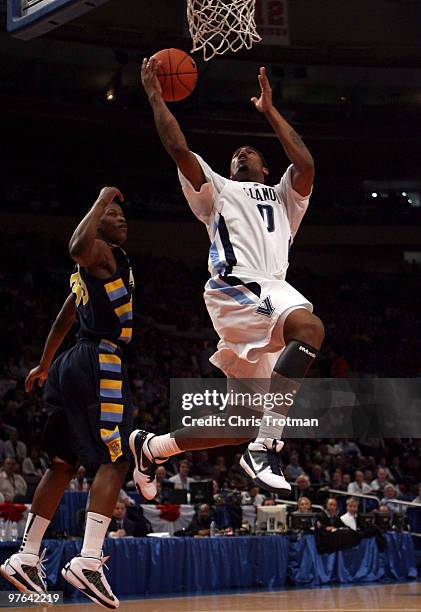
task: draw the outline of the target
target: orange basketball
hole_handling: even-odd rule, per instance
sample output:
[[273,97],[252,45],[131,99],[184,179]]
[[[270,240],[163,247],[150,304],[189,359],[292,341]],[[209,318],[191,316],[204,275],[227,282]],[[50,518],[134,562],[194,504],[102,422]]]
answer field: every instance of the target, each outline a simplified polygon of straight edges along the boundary
[[173,48],[158,51],[153,57],[161,62],[158,71],[158,77],[161,84],[163,97],[166,101],[173,102],[179,101],[190,95],[194,89],[196,85],[198,74],[196,65],[194,61],[188,54],[181,50]]

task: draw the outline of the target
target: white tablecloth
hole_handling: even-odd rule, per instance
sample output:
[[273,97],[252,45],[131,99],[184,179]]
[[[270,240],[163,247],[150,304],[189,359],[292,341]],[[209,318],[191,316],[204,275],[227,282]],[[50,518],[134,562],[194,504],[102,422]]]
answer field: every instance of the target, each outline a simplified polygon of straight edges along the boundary
[[145,518],[149,520],[155,533],[166,532],[172,534],[180,529],[187,528],[191,521],[194,515],[194,507],[190,505],[180,505],[179,508],[180,515],[178,519],[174,521],[165,520],[162,516],[162,511],[158,506],[144,504],[142,506]]

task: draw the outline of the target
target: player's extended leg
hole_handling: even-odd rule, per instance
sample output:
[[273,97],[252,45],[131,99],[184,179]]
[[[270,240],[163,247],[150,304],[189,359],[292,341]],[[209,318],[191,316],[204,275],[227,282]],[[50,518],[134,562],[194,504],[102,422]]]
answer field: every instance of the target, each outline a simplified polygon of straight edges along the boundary
[[19,552],[13,555],[2,564],[0,573],[22,592],[27,593],[45,593],[47,588],[45,580],[45,575],[42,563],[43,557],[40,558],[39,553],[43,536],[75,471],[75,467],[61,460],[54,460],[42,478],[36,489],[31,507],[31,511],[28,516],[21,546]]
[[228,445],[237,445],[249,441],[251,437],[243,438],[203,438],[203,427],[186,427],[170,434],[158,435],[142,430],[134,430],[130,436],[130,446],[135,462],[135,469],[133,473],[134,480],[139,493],[148,500],[152,500],[156,495],[157,491],[155,473],[158,465],[167,461],[169,457],[188,451],[201,450]]
[[72,559],[62,570],[62,576],[70,583],[95,602],[110,610],[119,607],[119,601],[114,595],[104,575],[103,566],[107,558],[102,557],[103,544],[112,515],[129,466],[127,461],[102,464],[97,472],[90,491],[90,500],[82,549],[80,555]]
[[[307,374],[318,353],[324,338],[324,328],[320,319],[304,308],[300,308],[292,311],[284,320],[279,320],[274,332],[284,339],[285,347],[274,366],[272,391],[283,394],[292,393],[296,396],[302,380]],[[291,491],[291,486],[285,479],[280,465],[279,454],[285,443],[281,441],[283,426],[279,422],[281,417],[286,417],[286,409],[264,410],[263,418],[256,439],[250,443],[240,462],[244,470],[264,489],[287,497]]]

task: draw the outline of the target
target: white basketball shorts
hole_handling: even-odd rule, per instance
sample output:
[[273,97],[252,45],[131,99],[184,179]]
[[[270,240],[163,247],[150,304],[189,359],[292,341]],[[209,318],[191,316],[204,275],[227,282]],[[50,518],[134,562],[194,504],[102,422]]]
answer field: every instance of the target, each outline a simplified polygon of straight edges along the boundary
[[278,320],[284,322],[289,313],[296,309],[304,308],[312,312],[313,306],[306,298],[285,281],[277,279],[273,276],[256,271],[240,270],[237,267],[232,275],[224,276],[216,276],[210,279],[205,286],[204,299],[215,329],[220,338],[218,349],[210,359],[211,363],[222,370],[228,378],[270,378],[275,364],[284,347],[284,336],[272,333]]

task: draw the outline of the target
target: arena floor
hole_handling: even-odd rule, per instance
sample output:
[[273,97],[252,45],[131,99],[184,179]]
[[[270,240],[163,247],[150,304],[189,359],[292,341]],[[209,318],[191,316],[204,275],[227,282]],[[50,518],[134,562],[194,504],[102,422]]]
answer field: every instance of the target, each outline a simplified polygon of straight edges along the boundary
[[[152,599],[127,600],[121,601],[119,610],[123,612],[180,612],[253,612],[257,610],[264,612],[325,612],[329,610],[333,612],[404,612],[421,611],[421,582],[386,585],[365,585],[342,587],[327,587],[315,589],[289,589],[282,591],[215,595]],[[70,612],[74,610],[81,612],[100,610],[98,605],[80,602],[47,608],[56,612]],[[15,608],[15,610],[24,610],[24,608]]]

